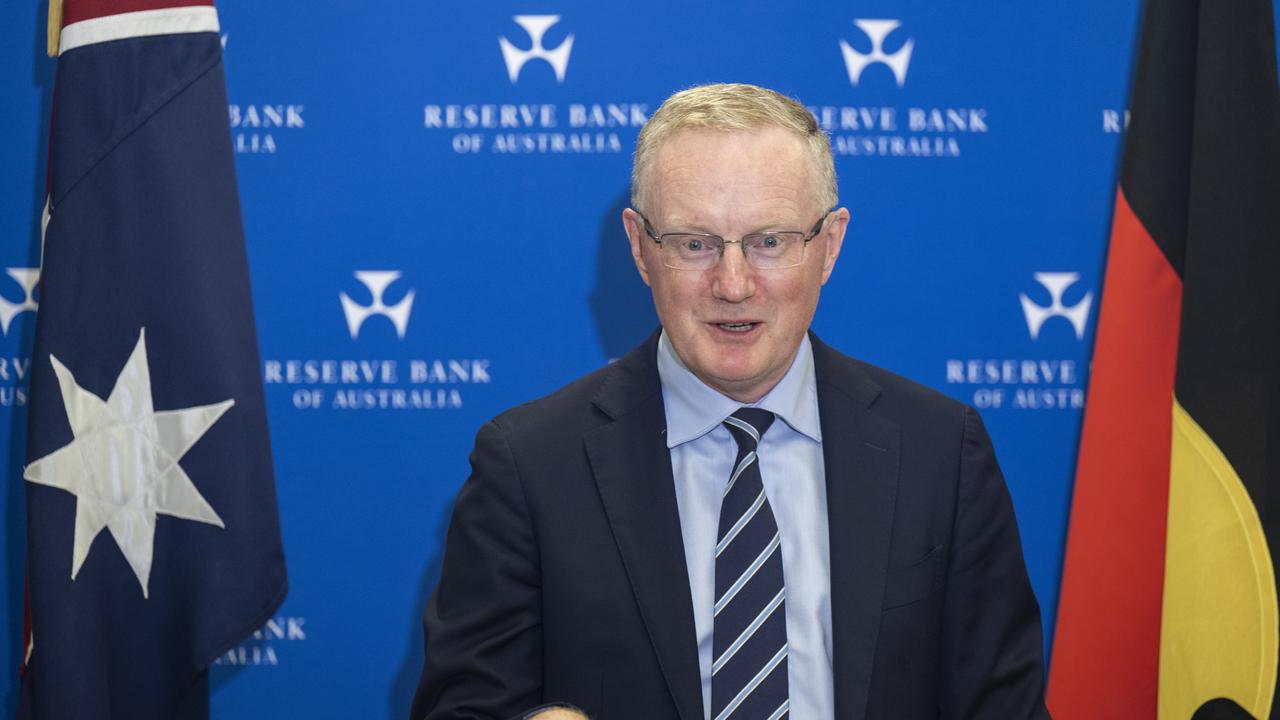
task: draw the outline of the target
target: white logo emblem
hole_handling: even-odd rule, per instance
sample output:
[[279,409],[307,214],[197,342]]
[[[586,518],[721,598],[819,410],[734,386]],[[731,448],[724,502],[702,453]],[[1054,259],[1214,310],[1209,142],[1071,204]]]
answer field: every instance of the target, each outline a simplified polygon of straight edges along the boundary
[[373,315],[383,315],[391,320],[400,339],[404,338],[414,297],[415,291],[410,289],[402,300],[394,306],[386,306],[383,301],[383,295],[387,287],[401,276],[401,271],[356,271],[353,275],[368,288],[373,301],[369,306],[360,305],[345,293],[340,293],[340,299],[352,340],[356,339],[364,322]]
[[546,31],[560,20],[560,15],[517,15],[512,17],[530,36],[532,46],[528,51],[515,47],[505,36],[498,38],[511,83],[516,83],[522,69],[527,62],[533,59],[542,59],[551,65],[554,70],[557,81],[563,83],[575,35],[570,34],[560,45],[553,49],[547,49],[543,47],[542,41]]
[[71,371],[50,354],[74,440],[26,466],[23,478],[33,483],[61,489],[77,496],[71,577],[74,581],[95,539],[104,528],[110,531],[147,597],[153,556],[157,514],[224,527],[222,520],[197,489],[178,461],[235,402],[231,399],[213,404],[161,411],[154,410],[144,330],[105,401],[79,385]]
[[15,268],[6,268],[6,273],[21,286],[24,292],[24,300],[18,305],[0,297],[0,334],[7,334],[12,321],[20,313],[26,311],[35,311],[39,308],[33,297],[35,285],[39,282],[40,268]]
[[880,63],[890,67],[900,88],[904,85],[914,45],[914,39],[908,39],[899,50],[892,54],[886,54],[883,49],[884,41],[888,34],[901,25],[901,21],[893,20],[854,19],[854,24],[864,32],[871,41],[872,49],[869,54],[864,54],[856,50],[843,40],[839,41],[851,84],[856,87],[865,68],[874,63]]
[[1048,290],[1052,303],[1047,307],[1039,306],[1024,293],[1019,295],[1030,334],[1033,340],[1037,339],[1041,327],[1050,317],[1061,316],[1070,321],[1075,330],[1078,339],[1083,339],[1092,299],[1092,292],[1087,293],[1076,305],[1065,307],[1062,303],[1062,298],[1066,290],[1080,278],[1077,272],[1036,272],[1033,277]]

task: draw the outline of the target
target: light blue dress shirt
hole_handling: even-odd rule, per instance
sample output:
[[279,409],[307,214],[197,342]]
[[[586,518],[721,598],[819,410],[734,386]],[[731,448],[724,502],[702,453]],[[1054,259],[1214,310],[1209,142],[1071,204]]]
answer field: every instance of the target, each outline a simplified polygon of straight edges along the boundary
[[[806,335],[787,374],[754,406],[771,411],[778,417],[760,441],[758,452],[762,481],[780,532],[786,592],[790,717],[811,720],[834,718],[828,515],[821,431],[811,344]],[[710,719],[715,556],[721,502],[738,448],[722,421],[743,405],[706,385],[688,370],[675,353],[664,331],[659,340],[657,360],[665,407],[667,434],[692,598],[705,717]]]

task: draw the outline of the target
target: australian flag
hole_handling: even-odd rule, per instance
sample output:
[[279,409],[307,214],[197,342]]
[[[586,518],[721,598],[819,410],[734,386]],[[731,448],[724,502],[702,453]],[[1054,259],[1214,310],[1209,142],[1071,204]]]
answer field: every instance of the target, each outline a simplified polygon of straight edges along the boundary
[[27,457],[29,619],[22,713],[39,720],[122,718],[142,720],[208,715],[207,666],[270,618],[283,600],[287,586],[230,136],[217,14],[211,5],[147,0],[64,0],[55,90],[40,301],[33,355]]

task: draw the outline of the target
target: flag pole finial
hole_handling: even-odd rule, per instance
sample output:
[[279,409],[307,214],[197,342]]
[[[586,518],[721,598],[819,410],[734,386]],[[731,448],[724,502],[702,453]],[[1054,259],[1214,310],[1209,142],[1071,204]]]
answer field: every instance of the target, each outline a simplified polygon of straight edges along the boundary
[[47,38],[47,55],[50,57],[57,57],[59,53],[60,37],[63,16],[62,7],[62,0],[49,0],[48,13]]

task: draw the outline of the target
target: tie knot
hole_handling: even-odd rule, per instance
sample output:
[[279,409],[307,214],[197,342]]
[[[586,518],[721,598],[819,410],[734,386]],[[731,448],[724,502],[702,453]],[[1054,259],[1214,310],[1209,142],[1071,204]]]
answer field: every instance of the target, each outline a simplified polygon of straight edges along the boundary
[[757,446],[760,439],[774,421],[775,416],[772,412],[757,408],[742,407],[725,419],[724,423],[736,440],[740,449],[754,450]]

